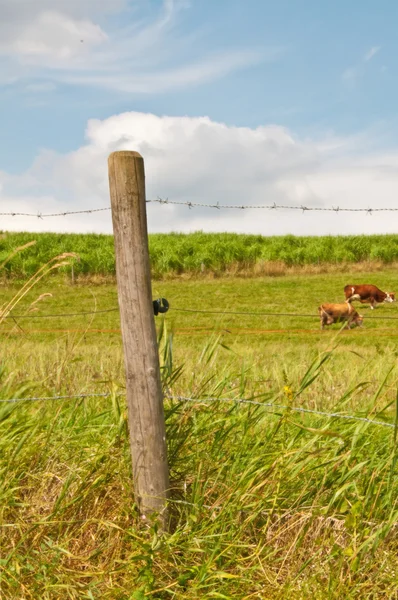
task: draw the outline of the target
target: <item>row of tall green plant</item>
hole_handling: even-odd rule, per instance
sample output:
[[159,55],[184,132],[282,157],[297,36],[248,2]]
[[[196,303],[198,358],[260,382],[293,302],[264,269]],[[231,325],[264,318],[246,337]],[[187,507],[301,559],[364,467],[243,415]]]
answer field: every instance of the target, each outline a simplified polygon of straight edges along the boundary
[[[295,266],[348,263],[352,264],[367,261],[377,261],[387,265],[398,260],[398,235],[318,236],[266,236],[231,233],[206,233],[200,231],[188,234],[179,233],[159,234],[149,235],[150,254],[153,276],[211,271],[224,272],[234,265],[240,268],[250,268],[257,264],[277,262],[288,267]],[[16,233],[1,232],[0,237],[0,263],[16,248],[34,240],[38,242],[27,251],[13,256],[6,266],[6,276],[23,277],[30,276],[43,264],[56,255],[66,252],[73,252],[79,254],[80,260],[74,264],[75,274],[111,275],[115,274],[115,262],[113,236],[96,234]]]

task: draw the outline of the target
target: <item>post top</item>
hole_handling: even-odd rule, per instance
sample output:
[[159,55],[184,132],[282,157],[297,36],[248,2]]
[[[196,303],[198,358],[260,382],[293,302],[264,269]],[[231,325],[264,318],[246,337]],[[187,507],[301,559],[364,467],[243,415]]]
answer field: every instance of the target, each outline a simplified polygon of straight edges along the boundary
[[115,151],[110,154],[108,158],[108,160],[119,157],[142,158],[141,159],[143,158],[141,154],[139,152],[135,151],[126,150],[122,150],[120,151]]

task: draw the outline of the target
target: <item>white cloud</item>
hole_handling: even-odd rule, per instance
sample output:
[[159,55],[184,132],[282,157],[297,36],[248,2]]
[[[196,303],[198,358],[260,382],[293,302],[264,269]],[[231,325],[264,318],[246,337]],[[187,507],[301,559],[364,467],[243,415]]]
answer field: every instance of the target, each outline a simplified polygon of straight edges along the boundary
[[374,46],[369,49],[369,51],[365,54],[364,59],[365,61],[369,61],[370,60],[380,51],[381,47],[379,46]]
[[[107,158],[111,151],[129,149],[139,151],[145,159],[148,198],[167,197],[171,200],[239,205],[276,204],[317,207],[396,207],[398,195],[398,151],[378,152],[366,151],[366,135],[348,138],[325,136],[312,140],[299,138],[286,129],[276,126],[265,126],[254,129],[228,126],[205,117],[163,117],[140,113],[124,113],[101,121],[92,119],[87,126],[85,146],[65,155],[43,150],[28,171],[17,176],[0,174],[1,189],[0,194],[1,212],[56,212],[104,207],[109,205]],[[397,231],[397,225],[388,213],[365,214],[291,211],[241,210],[192,209],[171,205],[148,204],[149,231],[193,230],[253,232],[267,235],[287,233],[300,234],[384,233]],[[2,218],[2,229],[41,231],[86,231],[111,232],[110,212],[103,212],[90,215],[52,219]]]
[[64,14],[78,18],[87,18],[94,14],[99,15],[110,13],[117,13],[128,7],[129,0],[114,0],[110,1],[98,0],[0,0],[0,11],[1,17],[0,26],[5,30],[13,26],[16,31],[21,24],[31,22],[37,15],[47,11],[51,11],[55,10]]
[[[275,61],[282,52],[282,48],[236,48],[232,43],[230,49],[214,47],[203,53],[199,32],[190,30],[188,25],[183,21],[183,10],[188,8],[189,4],[183,0],[164,0],[157,12],[144,0],[122,0],[105,2],[100,0],[42,0],[0,0],[0,83],[12,85],[28,79],[40,79],[55,83],[102,88],[123,93],[151,93],[203,83],[226,75],[234,70],[244,68],[262,61]],[[116,20],[108,19],[106,13],[112,10],[119,13]]]
[[366,74],[367,68],[363,63],[364,62],[368,62],[381,50],[381,46],[372,46],[369,50],[364,56],[362,64],[358,64],[357,66],[352,66],[345,69],[342,74],[342,79],[349,85],[354,86],[358,80]]
[[[122,72],[116,73],[110,70],[106,73],[100,73],[91,75],[77,74],[63,76],[64,82],[86,86],[96,86],[128,93],[155,93],[208,82],[225,76],[234,70],[264,61],[264,53],[252,51],[242,51],[216,55],[208,60],[190,64],[186,66],[163,70],[156,73],[139,73],[133,78]],[[280,52],[276,49],[267,53],[270,58],[276,55]]]
[[85,48],[103,43],[108,39],[100,27],[87,20],[76,20],[57,12],[43,12],[34,20],[25,26],[18,37],[12,40],[4,40],[0,42],[0,53],[17,56],[22,63],[33,64],[56,64],[60,61],[68,60],[82,53],[80,44],[85,43]]

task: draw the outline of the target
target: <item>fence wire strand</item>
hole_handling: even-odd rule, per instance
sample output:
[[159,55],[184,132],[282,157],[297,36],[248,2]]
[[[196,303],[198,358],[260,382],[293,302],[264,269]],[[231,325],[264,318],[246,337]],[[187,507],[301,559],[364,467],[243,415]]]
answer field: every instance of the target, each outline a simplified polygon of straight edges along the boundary
[[80,312],[74,313],[58,313],[40,314],[36,314],[30,313],[23,315],[15,315],[11,313],[4,315],[0,315],[0,319],[9,319],[7,318],[15,319],[19,319],[34,318],[34,319],[41,318],[52,318],[67,317],[86,316],[100,314],[115,312],[119,311],[118,307],[114,308]]
[[[20,403],[37,402],[56,401],[60,400],[81,399],[98,397],[105,398],[111,397],[111,393],[87,393],[89,394],[66,395],[43,397],[14,398],[8,399],[0,399],[0,403]],[[122,395],[122,393],[118,393],[117,395]]]
[[361,212],[371,214],[374,212],[397,212],[398,208],[392,207],[373,208],[369,207],[365,208],[346,208],[338,206],[326,207],[314,207],[303,205],[279,205],[275,203],[266,205],[247,205],[225,204],[216,203],[210,204],[187,201],[174,201],[158,197],[157,199],[147,200],[147,203],[154,203],[186,206],[189,208],[201,208],[228,209],[244,210],[248,209],[279,210],[291,210],[305,212],[309,212],[313,211],[320,212]]
[[[250,316],[263,317],[261,316],[274,317],[305,318],[319,319],[318,314],[298,313],[279,313],[263,311],[233,311],[222,309],[202,309],[175,307],[170,306],[169,310],[179,312],[215,315]],[[11,313],[2,316],[0,312],[0,319],[26,319],[70,317],[86,316],[99,314],[103,314],[120,311],[118,307],[113,308],[69,313],[58,313],[36,314],[30,313],[23,315],[15,315]],[[398,316],[376,315],[374,316],[366,316],[366,320],[398,320]]]
[[[315,415],[323,417],[352,420],[390,428],[395,428],[396,424],[376,420],[349,414],[333,413],[300,407],[289,406],[276,403],[264,402],[239,398],[223,398],[215,397],[195,398],[186,396],[165,394],[163,399],[184,402],[207,404],[219,402],[224,403],[232,403],[240,405],[252,405],[270,409],[283,410]],[[113,395],[110,393],[90,393],[84,394],[25,398],[0,399],[0,403],[19,403],[57,401],[61,400],[93,398],[108,398]],[[117,397],[125,395],[125,392],[116,392]]]
[[69,215],[88,214],[111,210],[111,207],[106,207],[102,208],[88,209],[76,211],[66,211],[55,213],[44,213],[44,214],[39,211],[36,213],[10,212],[4,212],[0,213],[0,216],[6,216],[15,217],[19,216],[28,217],[34,217],[40,219],[51,217],[64,217]]
[[[370,215],[374,213],[387,212],[398,212],[398,207],[382,207],[378,208],[366,207],[355,208],[335,206],[330,207],[299,205],[280,205],[275,203],[269,204],[251,204],[249,205],[211,203],[204,203],[188,201],[176,201],[159,198],[146,200],[146,204],[154,204],[184,206],[190,209],[195,208],[210,208],[218,210],[269,210],[267,211],[277,210],[309,212],[331,212],[338,213],[342,212],[363,213]],[[106,207],[71,211],[65,211],[50,213],[43,213],[39,211],[35,213],[14,212],[14,211],[0,213],[1,217],[30,217],[39,219],[59,217],[64,217],[72,215],[92,214],[111,210],[110,206]]]
[[[314,318],[319,319],[318,314],[298,313],[280,313],[256,311],[255,312],[249,311],[233,311],[218,309],[220,310],[195,309],[174,307],[170,307],[170,310],[181,312],[226,315],[233,315],[242,316],[246,315],[251,316],[264,316],[300,318]],[[398,320],[398,317],[390,316],[377,316],[366,317],[366,320]]]
[[249,400],[238,398],[222,398],[210,397],[199,399],[183,396],[171,396],[167,395],[166,397],[171,400],[175,400],[183,402],[203,403],[204,404],[212,402],[226,402],[238,404],[259,406],[265,408],[271,408],[281,410],[290,410],[294,412],[309,414],[313,414],[324,417],[331,418],[335,418],[353,420],[361,422],[365,422],[374,425],[395,428],[395,424],[353,415],[337,413],[330,413],[323,411],[290,406],[273,403],[266,403],[253,400]]

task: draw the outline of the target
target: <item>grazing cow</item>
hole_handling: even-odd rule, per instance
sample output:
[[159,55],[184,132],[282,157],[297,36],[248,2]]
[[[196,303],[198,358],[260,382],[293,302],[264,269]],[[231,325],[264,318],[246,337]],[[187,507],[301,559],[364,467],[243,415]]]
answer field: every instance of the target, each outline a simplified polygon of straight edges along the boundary
[[358,300],[362,303],[370,303],[372,310],[379,304],[386,302],[395,302],[395,294],[392,292],[384,292],[375,286],[367,284],[363,284],[361,285],[346,285],[344,289],[346,300],[346,302],[350,303],[355,300]]
[[346,302],[338,304],[334,303],[325,303],[318,307],[318,312],[320,317],[321,329],[324,329],[324,325],[330,325],[338,322],[347,321],[346,329],[351,329],[351,325],[361,326],[363,321],[363,316],[359,315],[352,305]]

